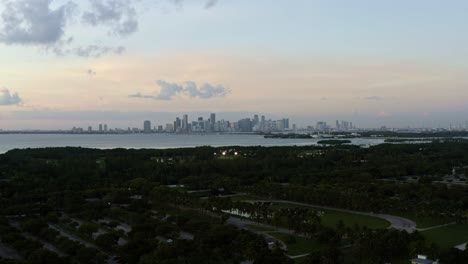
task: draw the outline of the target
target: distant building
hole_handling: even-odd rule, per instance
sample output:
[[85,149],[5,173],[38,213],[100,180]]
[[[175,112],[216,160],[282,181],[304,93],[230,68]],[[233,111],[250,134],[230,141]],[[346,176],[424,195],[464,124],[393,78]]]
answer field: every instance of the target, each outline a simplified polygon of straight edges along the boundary
[[103,132],[103,125],[101,124],[99,124],[99,132]]
[[104,124],[104,132],[107,132],[108,130],[107,124]]
[[186,132],[190,129],[188,129],[189,125],[188,120],[188,116],[186,113],[184,116],[183,114],[182,126],[182,130]]
[[151,133],[151,122],[149,120],[145,120],[147,121],[144,121],[143,130],[144,133]]
[[211,113],[210,118],[210,124],[213,125],[216,123],[216,114],[215,113]]
[[428,259],[427,256],[423,255],[417,255],[417,258],[411,260],[411,264],[437,264],[439,263],[437,259],[436,261]]
[[327,130],[327,123],[324,121],[320,121],[316,123],[316,130],[322,131]]
[[240,131],[243,132],[252,132],[252,122],[250,118],[245,118],[247,119],[242,119],[238,121],[238,126]]

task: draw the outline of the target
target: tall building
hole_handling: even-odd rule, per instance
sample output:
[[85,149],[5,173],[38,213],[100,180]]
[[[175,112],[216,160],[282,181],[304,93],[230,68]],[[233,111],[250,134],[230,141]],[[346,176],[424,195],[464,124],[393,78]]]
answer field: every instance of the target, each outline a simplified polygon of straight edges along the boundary
[[316,129],[320,131],[323,131],[327,129],[327,125],[325,121],[320,121],[316,123]]
[[104,132],[107,132],[108,130],[107,124],[104,124]]
[[180,131],[180,130],[182,126],[182,122],[180,118],[178,117],[177,116],[175,123],[175,129],[176,131]]
[[256,113],[254,116],[253,122],[253,126],[254,126],[258,125],[260,121],[259,122],[259,117]]
[[145,120],[147,121],[144,121],[143,129],[144,133],[151,133],[151,122],[149,120]]
[[340,125],[339,120],[336,120],[336,129],[339,130],[340,130]]
[[289,129],[289,118],[284,118],[283,121],[283,125],[284,129]]
[[101,124],[99,124],[99,132],[103,132],[103,125]]
[[210,124],[213,125],[216,123],[216,114],[215,113],[211,113],[210,118]]
[[91,133],[92,131],[92,126],[88,126],[88,132]]
[[188,131],[188,115],[186,114],[183,115],[182,125],[182,129],[186,132]]
[[239,130],[242,132],[252,132],[252,122],[250,118],[245,118],[247,119],[242,119],[238,121]]

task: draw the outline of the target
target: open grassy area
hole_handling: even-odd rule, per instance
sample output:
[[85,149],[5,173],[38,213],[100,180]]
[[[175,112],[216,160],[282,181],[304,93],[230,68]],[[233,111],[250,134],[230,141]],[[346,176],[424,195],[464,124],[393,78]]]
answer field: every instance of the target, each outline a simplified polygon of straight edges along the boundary
[[398,216],[409,219],[417,223],[417,228],[428,228],[445,224],[452,221],[449,220],[448,222],[442,218],[438,218],[425,216],[418,216],[411,212],[391,212],[390,214]]
[[442,248],[447,249],[463,243],[468,242],[468,224],[453,224],[455,225],[450,225],[421,232],[421,233],[427,240],[435,243]]
[[[322,224],[331,227],[335,227],[341,219],[346,226],[352,227],[355,225],[365,226],[372,229],[382,228],[386,228],[390,226],[390,223],[385,220],[375,217],[368,216],[350,213],[331,210],[328,209],[316,208],[319,211],[325,212],[321,217]],[[293,204],[282,203],[280,204],[275,204],[275,206],[292,208],[296,207],[304,207],[309,208],[311,207]]]
[[322,247],[318,242],[310,239],[302,238],[304,237],[293,236],[291,237],[294,237],[295,242],[291,241],[290,237],[292,236],[290,235],[286,234],[277,232],[268,232],[268,234],[282,241],[287,244],[288,250],[288,255],[295,256],[309,253],[319,249]]
[[368,216],[337,211],[322,209],[321,210],[325,213],[321,216],[322,222],[325,226],[336,227],[337,223],[341,220],[347,226],[351,227],[355,225],[365,226],[372,229],[385,228],[389,227],[390,223],[385,220],[379,218]]

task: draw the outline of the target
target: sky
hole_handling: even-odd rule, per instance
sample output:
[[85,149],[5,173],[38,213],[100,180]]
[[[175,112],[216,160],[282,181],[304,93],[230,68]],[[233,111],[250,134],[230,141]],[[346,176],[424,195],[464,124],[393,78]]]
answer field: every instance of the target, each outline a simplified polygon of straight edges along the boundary
[[468,118],[468,15],[468,1],[400,0],[386,1],[364,0],[113,0],[0,0],[0,129],[65,129],[75,126],[85,126],[108,122],[115,127],[140,126],[147,119],[163,124],[183,113],[189,113],[193,120],[198,115],[217,112],[219,118],[239,118],[255,113],[264,114],[271,118],[289,117],[292,122],[304,126],[322,120],[332,122],[337,118],[349,120],[362,127],[408,127],[465,126]]

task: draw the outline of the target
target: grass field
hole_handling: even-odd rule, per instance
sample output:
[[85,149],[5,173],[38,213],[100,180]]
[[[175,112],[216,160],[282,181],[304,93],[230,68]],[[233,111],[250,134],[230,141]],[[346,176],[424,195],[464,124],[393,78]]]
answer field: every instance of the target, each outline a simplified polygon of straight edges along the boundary
[[448,223],[441,218],[437,218],[424,216],[418,216],[413,213],[409,212],[391,212],[390,214],[406,218],[416,222],[417,226],[417,228],[428,228],[441,225]]
[[444,249],[450,248],[463,243],[468,242],[468,224],[455,224],[430,230],[421,232],[421,234],[425,237],[430,241],[436,243],[440,247]]
[[[337,211],[326,209],[317,208],[317,210],[324,212],[324,213],[321,217],[322,224],[329,227],[336,227],[336,226],[340,220],[348,227],[352,227],[355,225],[365,226],[372,229],[382,228],[386,228],[390,226],[390,223],[385,220],[379,218],[368,216],[356,214]],[[302,207],[311,208],[307,206],[298,205],[294,204],[281,203],[274,206],[291,208],[298,207]]]
[[290,235],[282,233],[274,232],[268,232],[268,234],[282,241],[287,244],[288,250],[288,255],[294,256],[299,255],[306,254],[312,252],[321,248],[321,245],[317,242],[313,240],[300,237],[296,236],[292,236],[295,238],[295,242],[290,242]]
[[385,228],[389,227],[390,223],[385,220],[379,218],[368,216],[349,213],[341,212],[331,210],[321,209],[325,214],[321,217],[322,223],[326,226],[332,227],[336,227],[337,223],[341,220],[347,226],[351,227],[355,225],[365,226],[372,229]]

